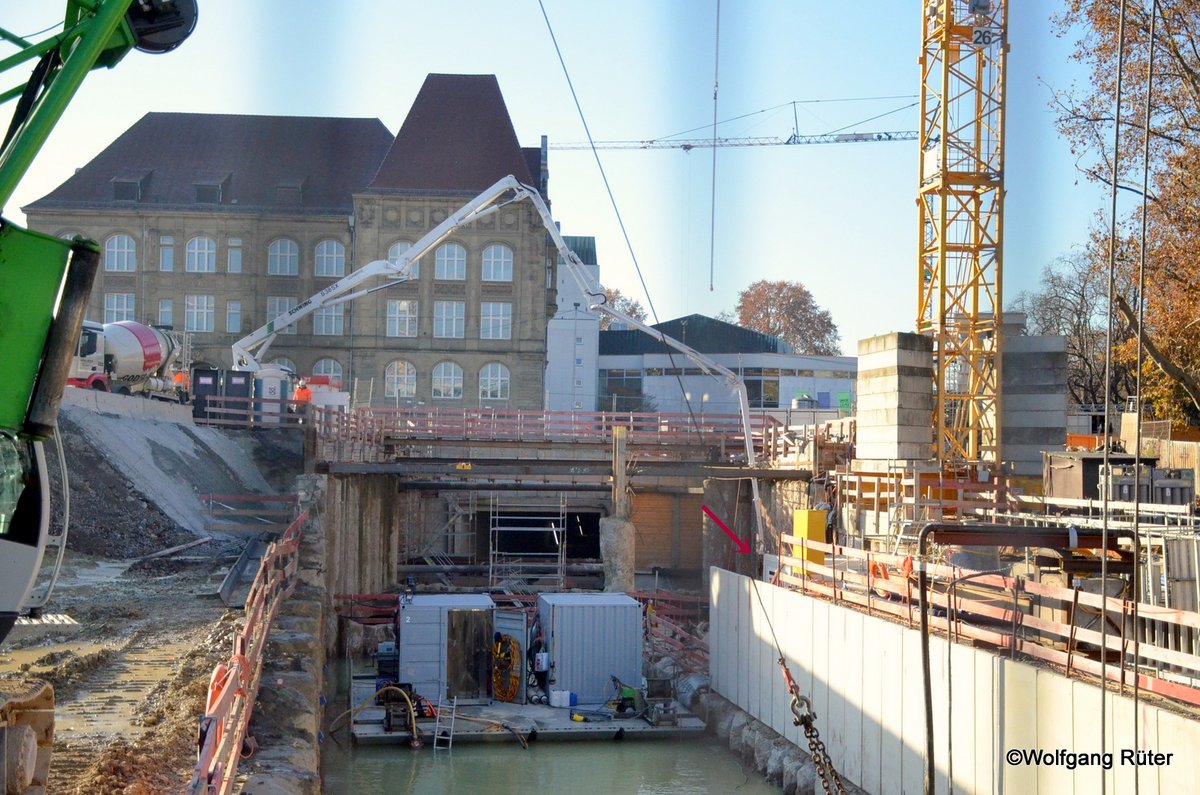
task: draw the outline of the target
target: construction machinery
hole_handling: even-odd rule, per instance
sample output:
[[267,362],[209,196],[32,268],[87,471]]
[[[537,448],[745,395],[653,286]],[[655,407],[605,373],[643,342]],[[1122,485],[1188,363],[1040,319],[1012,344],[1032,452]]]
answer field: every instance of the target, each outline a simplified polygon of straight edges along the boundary
[[175,375],[186,371],[186,363],[184,338],[169,329],[148,326],[134,321],[121,321],[106,324],[84,321],[77,353],[73,358],[67,381],[68,386],[113,392],[119,394],[136,395],[177,402],[186,402],[187,394],[181,383],[176,382]]
[[[413,264],[458,228],[486,217],[509,205],[528,200],[534,209],[568,271],[588,300],[589,308],[603,313],[661,342],[668,348],[686,357],[705,374],[721,378],[737,396],[744,434],[746,464],[754,468],[756,459],[747,392],[741,376],[674,338],[625,314],[608,303],[602,285],[593,281],[579,256],[566,244],[539,191],[510,175],[501,179],[456,211],[419,239],[395,261],[379,260],[371,262],[273,319],[233,344],[232,355],[235,369],[260,373],[269,381],[277,379],[283,374],[272,366],[264,366],[261,361],[276,335],[303,318],[324,308],[341,304],[410,279]],[[757,479],[750,478],[757,539],[763,539],[762,513]],[[365,287],[366,282],[386,278],[383,283]]]
[[924,0],[921,75],[920,183],[918,201],[922,237],[919,241],[917,331],[933,339],[935,407],[932,455],[945,469],[979,461],[998,467],[1001,460],[1000,402],[1002,325],[1002,247],[1004,183],[1004,143],[1008,0]]
[[[79,238],[69,241],[25,230],[0,218],[0,369],[0,642],[5,638],[23,610],[35,583],[50,534],[51,499],[43,442],[53,436],[62,392],[80,337],[84,312],[101,255],[97,243]],[[147,52],[169,52],[189,35],[197,18],[195,0],[67,0],[63,27],[37,42],[0,28],[0,38],[19,50],[0,61],[1,73],[34,62],[31,74],[15,87],[0,93],[0,102],[15,100],[12,118],[0,148],[0,207],[4,207],[86,76],[95,67],[113,67],[134,47]],[[45,683],[6,683],[0,694],[0,778],[7,794],[45,791],[53,733],[53,692]]]

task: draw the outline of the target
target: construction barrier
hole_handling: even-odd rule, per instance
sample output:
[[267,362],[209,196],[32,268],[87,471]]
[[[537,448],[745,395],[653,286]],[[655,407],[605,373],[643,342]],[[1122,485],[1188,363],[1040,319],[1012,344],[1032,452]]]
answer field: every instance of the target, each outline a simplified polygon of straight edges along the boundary
[[[1192,705],[1200,705],[1200,655],[1195,653],[1200,639],[1200,613],[1169,608],[997,574],[975,574],[959,567],[929,562],[924,569],[933,580],[929,595],[931,628],[947,633],[950,638],[1062,666],[1068,675],[1085,674],[1117,682],[1123,691],[1136,685],[1142,690]],[[920,603],[912,558],[807,540],[799,536],[783,535],[777,584],[873,614],[887,615],[913,626],[919,622]],[[827,553],[824,566],[807,560],[810,550]],[[1101,616],[1110,624],[1107,633],[1094,629]],[[946,587],[970,574],[969,582]],[[1107,650],[1102,663],[1100,649]]]
[[[458,440],[612,445],[614,428],[626,428],[628,445],[654,448],[664,455],[671,447],[692,445],[721,446],[739,454],[744,452],[744,430],[740,414],[713,414],[507,410],[471,409],[447,409],[439,407],[324,409],[313,406],[309,414],[316,431],[317,453],[322,460],[365,462],[388,460],[407,444],[425,440],[441,442]],[[756,449],[761,453],[772,434],[778,435],[779,421],[767,414],[753,414],[751,432]]]
[[260,681],[264,651],[275,618],[281,605],[293,592],[297,579],[301,529],[309,515],[305,510],[288,527],[263,556],[245,604],[245,623],[233,640],[233,653],[227,662],[217,665],[211,676],[205,713],[201,720],[198,742],[198,761],[186,795],[226,795],[232,791]]

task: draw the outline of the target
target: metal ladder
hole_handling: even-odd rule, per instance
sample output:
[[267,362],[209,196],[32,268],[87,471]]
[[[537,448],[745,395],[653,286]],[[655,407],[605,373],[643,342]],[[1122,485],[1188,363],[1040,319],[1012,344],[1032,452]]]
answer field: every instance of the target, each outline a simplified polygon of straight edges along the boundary
[[[439,698],[435,723],[433,746],[433,750],[452,750],[454,736],[456,716],[457,695],[450,701],[448,709],[443,698]],[[444,736],[442,730],[443,720],[448,716],[448,729]]]

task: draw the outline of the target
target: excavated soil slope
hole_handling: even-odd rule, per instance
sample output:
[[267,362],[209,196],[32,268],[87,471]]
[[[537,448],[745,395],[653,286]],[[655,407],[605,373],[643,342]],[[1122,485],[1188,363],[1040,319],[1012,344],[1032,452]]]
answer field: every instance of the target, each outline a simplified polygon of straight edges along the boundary
[[[137,559],[205,535],[200,493],[270,493],[273,486],[284,491],[301,465],[300,438],[267,431],[234,438],[206,429],[64,407],[61,426],[71,488],[71,526],[64,570],[48,611],[66,613],[79,622],[78,630],[17,640],[0,647],[0,676],[32,675],[52,682],[56,690],[56,739],[49,794],[144,795],[183,791],[194,763],[196,729],[213,665],[228,657],[240,611],[227,611],[213,595],[241,542],[219,539],[169,557],[141,561]],[[263,454],[272,483],[262,477],[252,456]]]

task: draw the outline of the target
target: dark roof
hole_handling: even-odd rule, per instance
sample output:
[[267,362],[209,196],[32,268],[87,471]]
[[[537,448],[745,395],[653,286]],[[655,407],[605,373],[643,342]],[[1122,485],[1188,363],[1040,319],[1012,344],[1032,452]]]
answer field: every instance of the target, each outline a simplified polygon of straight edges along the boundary
[[[367,183],[393,139],[379,119],[302,117],[152,112],[142,118],[62,185],[27,207],[31,210],[115,204],[114,181],[141,182],[139,205],[171,205],[206,209],[206,205],[197,204],[196,185],[221,186],[221,209],[270,210],[277,207],[290,213],[352,212],[352,194]],[[291,200],[280,202],[280,187]]]
[[[688,316],[656,324],[654,328],[702,353],[792,353],[791,347],[778,338],[698,314]],[[599,333],[599,355],[638,355],[665,352],[663,343],[637,330],[609,330]]]
[[369,186],[371,190],[384,192],[431,191],[477,194],[508,174],[522,182],[540,188],[528,165],[527,154],[519,144],[495,75],[461,75],[429,74],[393,143]]
[[598,265],[596,250],[596,239],[592,236],[563,236],[563,241],[568,247],[573,252],[577,255],[583,264],[588,265]]

